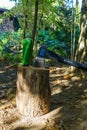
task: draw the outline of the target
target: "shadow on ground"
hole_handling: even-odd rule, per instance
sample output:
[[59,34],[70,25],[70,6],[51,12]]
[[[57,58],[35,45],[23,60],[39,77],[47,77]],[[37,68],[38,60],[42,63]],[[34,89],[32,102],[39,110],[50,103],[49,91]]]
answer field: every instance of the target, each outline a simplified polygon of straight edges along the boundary
[[[60,108],[60,110],[58,114],[59,114],[61,119],[68,130],[87,130],[87,81],[85,79],[77,78],[80,76],[73,76],[73,77],[68,79],[64,79],[63,76],[60,75],[63,73],[58,73],[58,70],[55,75],[54,73],[55,77],[54,75],[52,79],[51,86],[52,91],[51,104],[51,111],[56,109],[59,108]],[[55,83],[53,86],[52,81],[53,83],[56,79],[57,82],[55,86]],[[57,76],[58,74],[58,78]]]

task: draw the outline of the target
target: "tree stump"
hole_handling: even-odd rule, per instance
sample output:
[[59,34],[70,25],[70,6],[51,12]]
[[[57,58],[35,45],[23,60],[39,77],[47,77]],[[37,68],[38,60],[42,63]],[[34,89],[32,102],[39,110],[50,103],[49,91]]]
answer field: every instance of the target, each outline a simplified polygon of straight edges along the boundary
[[16,100],[16,104],[18,109],[21,114],[30,116],[31,117],[40,116],[45,114],[49,112],[50,104],[50,95],[51,95],[49,83],[49,71],[48,69],[32,67],[33,66],[28,66],[30,67],[18,67],[17,80],[17,85]]

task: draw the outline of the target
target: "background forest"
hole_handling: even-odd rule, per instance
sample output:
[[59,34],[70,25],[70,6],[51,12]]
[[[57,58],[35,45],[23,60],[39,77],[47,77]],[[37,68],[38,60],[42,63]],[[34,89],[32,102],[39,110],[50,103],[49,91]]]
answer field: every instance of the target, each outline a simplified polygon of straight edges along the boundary
[[[14,29],[7,29],[6,31],[0,32],[0,57],[4,57],[8,60],[13,59],[12,62],[20,62],[21,58],[20,54],[21,52],[22,46],[22,42],[24,38],[28,38],[33,37],[34,47],[34,53],[35,55],[38,49],[41,45],[46,45],[48,49],[49,49],[61,55],[70,59],[74,59],[79,61],[82,62],[86,62],[85,59],[86,53],[86,5],[84,0],[82,2],[82,8],[81,10],[80,4],[78,0],[75,1],[71,0],[58,0],[60,1],[54,0],[39,0],[41,1],[35,0],[30,1],[28,0],[19,0],[15,1],[15,6],[9,11],[7,11],[0,15],[0,23],[2,27],[3,19],[7,18],[11,19],[11,16],[15,16],[18,20],[18,22],[13,22],[14,28]],[[10,52],[6,50],[6,47],[9,47],[12,51],[12,53],[7,53]],[[18,25],[18,29],[15,29],[17,27]],[[82,14],[85,18],[81,18],[83,17]]]

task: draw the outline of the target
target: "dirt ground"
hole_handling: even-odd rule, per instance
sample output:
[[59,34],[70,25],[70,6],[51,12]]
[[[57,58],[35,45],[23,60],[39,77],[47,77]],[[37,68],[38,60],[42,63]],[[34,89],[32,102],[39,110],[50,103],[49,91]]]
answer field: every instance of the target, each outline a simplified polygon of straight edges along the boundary
[[[14,130],[45,130],[46,127],[43,126],[45,126],[44,123],[49,124],[50,127],[47,129],[46,130],[87,130],[87,79],[82,77],[79,73],[72,73],[68,70],[71,70],[67,67],[63,66],[64,67],[51,67],[50,70],[50,79],[49,77],[51,92],[51,103],[50,112],[47,114],[43,116],[44,122],[42,119],[42,124],[36,129],[37,124],[41,123],[37,120],[38,119],[33,120],[34,127],[33,125],[30,125],[30,128],[27,129],[23,128],[17,129],[16,127]],[[17,69],[17,68],[10,64],[3,62],[5,61],[0,61],[0,130],[5,130],[4,128],[4,124],[6,125],[7,121],[8,125],[16,120],[15,118],[9,122],[8,121],[8,117],[8,113],[14,117],[16,110],[16,103],[15,99],[16,89]],[[55,125],[51,127],[52,122],[51,118],[55,118]],[[11,126],[11,129],[5,129],[8,130],[13,130],[13,128]],[[49,117],[49,120],[44,120],[48,118],[45,117]],[[32,124],[32,120],[30,120],[30,124]],[[59,124],[59,127],[56,126],[58,126]]]

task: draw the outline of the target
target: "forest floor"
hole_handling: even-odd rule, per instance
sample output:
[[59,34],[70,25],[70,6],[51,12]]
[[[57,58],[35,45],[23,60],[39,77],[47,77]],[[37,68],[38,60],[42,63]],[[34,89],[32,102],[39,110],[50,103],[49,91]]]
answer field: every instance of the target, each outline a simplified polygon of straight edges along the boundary
[[[16,103],[15,99],[16,91],[17,69],[17,68],[10,64],[6,63],[2,60],[1,62],[0,60],[0,130],[87,130],[87,78],[82,77],[80,73],[74,73],[70,72],[70,68],[66,66],[58,67],[51,67],[50,70],[50,78],[51,98],[51,105],[50,112],[47,114],[39,118],[39,120],[36,117],[33,121],[33,124],[31,119],[30,121],[30,127],[23,127],[17,128],[13,126],[17,124],[16,107]],[[51,119],[55,119],[54,123],[52,123],[53,120]],[[42,120],[43,117],[44,120]],[[43,121],[41,122],[40,122],[41,120]],[[47,120],[44,119],[49,119]]]

